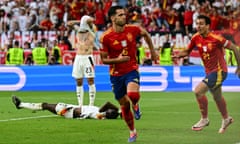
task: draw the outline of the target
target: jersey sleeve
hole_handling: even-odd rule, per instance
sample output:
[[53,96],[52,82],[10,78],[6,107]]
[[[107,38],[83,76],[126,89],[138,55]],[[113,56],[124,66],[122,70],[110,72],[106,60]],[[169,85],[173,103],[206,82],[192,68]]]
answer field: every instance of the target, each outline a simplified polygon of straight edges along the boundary
[[220,42],[223,46],[225,49],[226,47],[229,48],[232,42],[224,38],[222,39],[224,40],[220,40]]

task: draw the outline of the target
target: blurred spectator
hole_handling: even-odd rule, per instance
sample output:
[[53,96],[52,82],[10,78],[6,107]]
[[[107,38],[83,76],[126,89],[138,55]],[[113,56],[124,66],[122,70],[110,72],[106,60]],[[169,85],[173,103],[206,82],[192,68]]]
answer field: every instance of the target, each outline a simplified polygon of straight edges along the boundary
[[[137,4],[135,0],[128,0],[130,1],[127,8],[128,10],[128,20],[131,22],[135,22],[139,19],[136,19],[140,16],[138,15],[141,15],[141,9]],[[144,26],[148,26],[150,23],[150,22],[145,24],[144,20],[143,22]]]
[[41,9],[48,10],[48,5],[49,7],[50,0],[37,0],[38,2],[38,8]]
[[62,9],[62,4],[58,3],[58,0],[54,1],[52,1],[51,6],[49,12],[50,20],[54,26],[55,29],[57,29],[59,25],[62,20],[62,17],[64,13]]
[[30,43],[26,41],[26,43],[25,41],[23,47],[24,51],[26,51],[30,50],[31,51],[32,50],[31,47]]
[[170,40],[169,38],[169,34],[167,33],[164,34],[165,38],[164,42],[162,46],[160,46],[159,51],[159,59],[160,59],[159,61],[160,65],[172,65],[173,63],[172,57],[173,49],[173,44]]
[[81,1],[80,2],[77,0],[73,0],[71,4],[70,5],[71,11],[71,15],[73,20],[80,20],[83,15],[86,14],[86,8],[85,10],[86,6],[85,8],[85,2]]
[[17,17],[17,21],[19,26],[19,30],[22,32],[27,31],[29,22],[29,19],[26,13],[26,9],[24,8],[20,8],[19,12],[20,12],[19,16]]
[[32,51],[30,43],[26,41],[26,43],[25,41],[23,47],[25,59],[24,62],[24,64],[29,65],[33,65],[34,63],[32,59]]
[[[152,21],[153,22],[152,16],[149,9],[146,8],[141,16],[142,21],[144,28],[145,26],[148,30],[149,28],[148,29],[149,25],[151,28],[154,24],[155,25],[157,26],[155,22],[153,25]],[[135,12],[133,13],[137,14],[139,13]],[[133,18],[132,19],[133,21]]]
[[141,7],[141,12],[142,14],[146,12],[145,11],[147,8],[150,12],[151,10],[151,2],[148,0],[144,0],[143,3],[143,5]]
[[195,33],[196,31],[196,21],[199,14],[200,16],[200,6],[197,6],[193,14],[192,18],[193,22],[192,27],[193,31],[191,32]]
[[237,62],[235,56],[234,57],[234,52],[232,50],[226,49],[225,50],[225,56],[226,62],[228,66],[237,66]]
[[35,65],[47,65],[48,63],[48,58],[49,54],[46,47],[43,46],[44,44],[43,40],[42,42],[38,42],[36,47],[32,50],[32,57]]
[[57,37],[58,42],[59,41],[63,41],[64,45],[67,45],[68,46],[68,50],[72,50],[72,48],[73,50],[72,45],[68,38],[69,38],[70,31],[60,31],[59,35]]
[[156,21],[152,21],[148,27],[145,29],[152,35],[154,35],[160,32],[160,31],[158,27],[155,22]]
[[[54,64],[58,63],[59,64],[63,63],[62,62],[62,56],[64,49],[62,51],[60,48],[58,44],[58,41],[56,40],[53,41],[53,46],[51,50],[51,54],[50,59],[52,59],[52,62],[56,62]],[[61,48],[65,48],[66,47],[61,47]]]
[[38,31],[39,29],[38,20],[37,19],[37,15],[33,13],[33,14],[30,15],[29,19],[28,30],[33,31]]
[[97,6],[95,14],[94,13],[95,19],[95,25],[96,25],[98,30],[104,30],[104,28],[106,23],[106,19],[103,8],[103,2],[102,4],[101,2],[97,4]]
[[11,11],[11,7],[7,4],[10,2],[6,1],[3,1],[3,3],[1,7],[0,5],[0,9],[4,10],[6,13],[10,13]]
[[13,65],[22,65],[24,62],[24,52],[22,48],[20,46],[19,41],[15,41],[13,47],[8,50],[6,60],[6,64]]
[[11,13],[7,13],[9,14],[6,14],[6,27],[8,32],[20,31],[19,30],[19,26],[17,20],[14,18],[13,18]]
[[46,31],[52,30],[56,27],[55,26],[50,19],[50,16],[48,15],[47,14],[46,18],[41,21],[39,27],[41,30],[48,30]]
[[210,12],[209,16],[211,20],[210,29],[214,31],[219,30],[220,30],[221,18],[221,17],[217,10],[218,8],[217,7],[213,7],[211,10],[211,14]]
[[175,26],[175,27],[171,32],[173,38],[176,38],[174,37],[178,34],[181,34],[183,37],[185,35],[185,31],[183,27],[182,28],[179,21],[176,21]]
[[145,60],[148,59],[146,57],[146,53],[145,48],[141,41],[139,40],[137,43],[137,49],[138,47],[137,52],[137,56],[138,64],[143,65]]
[[0,9],[0,33],[5,32],[6,32],[7,28],[7,22],[5,16],[6,14],[4,9]]
[[67,26],[66,26],[64,21],[62,21],[59,23],[59,27],[58,25],[57,30],[62,31],[67,31],[68,30]]
[[162,26],[160,30],[159,29],[160,34],[165,34],[163,35],[170,33],[170,29],[164,24],[162,24]]
[[106,17],[108,14],[108,12],[110,8],[112,5],[112,0],[102,0],[104,13]]
[[96,4],[94,0],[86,0],[85,4],[87,13],[89,15],[94,15],[94,14],[96,10]]
[[38,34],[35,30],[32,34],[30,41],[30,46],[32,49],[36,47],[38,42],[40,41],[40,38],[38,38]]
[[60,39],[58,45],[59,49],[60,48],[62,54],[64,51],[66,51],[70,50],[68,44],[66,44],[64,39]]
[[170,8],[167,13],[167,18],[166,18],[169,25],[169,29],[171,30],[174,29],[176,21],[179,20],[178,13],[176,10],[177,9]]
[[37,23],[39,24],[48,16],[47,11],[43,8],[40,7],[38,10],[38,14]]
[[172,6],[173,9],[178,10],[180,9],[181,5],[181,0],[176,0],[174,4]]
[[57,58],[53,55],[52,54],[49,58],[48,63],[48,65],[56,65],[61,64],[55,59]]
[[63,21],[63,22],[65,25],[66,26],[67,26],[67,22],[71,19],[70,11],[69,8],[70,10],[69,5],[65,5],[64,8]]
[[184,18],[183,16],[184,20],[185,32],[188,36],[191,32],[192,34],[192,30],[193,18],[193,13],[194,13],[191,8],[191,7],[187,9],[186,9],[184,13]]

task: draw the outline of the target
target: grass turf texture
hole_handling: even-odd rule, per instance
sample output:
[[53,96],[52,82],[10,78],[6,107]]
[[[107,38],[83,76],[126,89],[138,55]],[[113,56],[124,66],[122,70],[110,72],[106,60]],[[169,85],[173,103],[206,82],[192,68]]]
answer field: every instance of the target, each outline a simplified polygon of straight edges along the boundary
[[[0,144],[57,144],[75,143],[88,144],[122,144],[127,143],[129,132],[124,121],[120,119],[114,120],[88,120],[66,119],[62,117],[56,116],[47,111],[33,112],[29,110],[17,110],[11,100],[11,96],[13,93],[20,97],[22,101],[31,102],[46,102],[53,103],[62,102],[76,104],[77,99],[74,92],[0,92],[0,128],[1,132],[0,137]],[[209,102],[209,111],[210,125],[201,131],[197,132],[191,130],[192,125],[199,120],[200,115],[194,95],[190,92],[141,92],[141,108],[143,115],[141,120],[135,122],[136,127],[139,135],[136,143],[143,144],[229,144],[235,144],[240,143],[240,103],[239,105],[240,98],[239,93],[223,93],[227,102],[230,115],[234,117],[234,122],[227,130],[224,134],[218,134],[218,130],[221,125],[221,117],[210,94],[208,94]],[[96,105],[100,106],[102,104],[107,101],[110,101],[117,104],[111,92],[97,92]],[[88,97],[86,92],[85,95],[85,104],[88,104]]]

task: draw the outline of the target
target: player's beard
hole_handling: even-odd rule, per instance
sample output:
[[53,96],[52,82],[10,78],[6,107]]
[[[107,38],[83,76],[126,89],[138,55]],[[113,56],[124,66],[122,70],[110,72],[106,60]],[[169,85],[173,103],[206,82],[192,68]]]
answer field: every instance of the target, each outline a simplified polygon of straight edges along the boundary
[[126,24],[126,20],[121,20],[123,21],[118,21],[117,20],[116,25],[122,27]]

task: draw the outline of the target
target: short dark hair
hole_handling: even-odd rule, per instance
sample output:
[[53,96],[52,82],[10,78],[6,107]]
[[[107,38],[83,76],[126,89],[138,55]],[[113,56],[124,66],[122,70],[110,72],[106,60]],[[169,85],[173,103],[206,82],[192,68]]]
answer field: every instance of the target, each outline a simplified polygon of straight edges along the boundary
[[106,118],[109,119],[116,119],[119,115],[118,111],[114,109],[110,109],[106,110]]
[[19,46],[19,41],[17,39],[14,43],[15,46]]
[[209,17],[205,15],[200,15],[196,18],[199,19],[204,19],[206,24],[206,25],[210,25],[211,23],[211,21]]
[[118,6],[113,6],[109,9],[108,14],[109,20],[111,16],[115,15],[117,10],[120,9],[124,9],[122,8],[124,7],[120,6],[116,5]]

